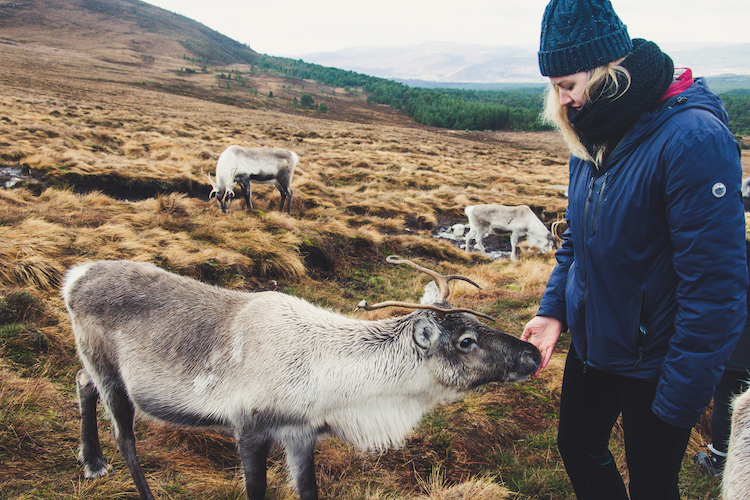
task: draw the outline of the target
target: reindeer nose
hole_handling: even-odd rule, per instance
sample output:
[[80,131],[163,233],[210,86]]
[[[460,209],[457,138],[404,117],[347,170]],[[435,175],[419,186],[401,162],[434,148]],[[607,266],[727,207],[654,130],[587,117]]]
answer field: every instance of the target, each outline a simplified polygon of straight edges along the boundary
[[539,350],[533,345],[529,343],[525,347],[525,352],[523,352],[519,358],[517,374],[528,375],[536,372],[542,360],[542,356]]

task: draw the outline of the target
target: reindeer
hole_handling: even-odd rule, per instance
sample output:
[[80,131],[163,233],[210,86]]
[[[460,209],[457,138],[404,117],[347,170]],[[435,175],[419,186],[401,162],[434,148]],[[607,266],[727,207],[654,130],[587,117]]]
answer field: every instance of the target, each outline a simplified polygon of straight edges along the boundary
[[252,210],[251,193],[251,182],[262,183],[274,183],[281,196],[279,211],[283,212],[286,201],[288,215],[291,209],[292,193],[291,184],[295,168],[299,158],[295,152],[279,148],[250,148],[231,144],[220,156],[216,168],[216,183],[211,179],[210,174],[203,173],[213,188],[208,198],[215,196],[219,207],[224,213],[228,213],[229,207],[234,196],[233,186],[238,182],[248,210]]
[[66,273],[62,293],[71,321],[82,368],[76,378],[81,416],[81,443],[79,454],[87,478],[103,477],[111,469],[104,459],[97,432],[96,405],[99,397],[111,416],[113,436],[143,500],[154,499],[137,459],[133,424],[136,411],[163,421],[185,426],[210,426],[231,430],[237,439],[249,500],[264,500],[266,487],[266,461],[271,445],[279,442],[285,449],[288,466],[302,500],[318,499],[313,452],[320,435],[333,435],[350,442],[359,450],[380,450],[404,444],[405,436],[435,404],[453,400],[484,383],[520,381],[536,371],[542,356],[534,346],[490,327],[473,316],[489,317],[468,309],[454,308],[447,302],[450,280],[461,279],[478,286],[465,276],[445,276],[392,255],[387,262],[408,265],[432,277],[420,304],[389,302],[371,305],[364,301],[357,307],[364,309],[398,306],[418,309],[404,316],[374,321],[358,320],[321,309],[299,298],[272,291],[253,293],[225,290],[167,272],[151,264],[126,261],[102,261],[75,266]]
[[750,500],[750,390],[747,390],[734,399],[732,406],[732,423],[726,461],[722,477],[722,490],[721,499],[726,500]]
[[554,247],[555,241],[551,233],[528,205],[508,206],[488,204],[467,206],[464,211],[469,220],[470,230],[466,237],[466,251],[471,253],[471,239],[475,240],[477,246],[483,254],[486,253],[482,241],[485,236],[503,231],[511,231],[511,260],[515,261],[517,257],[517,247],[520,237],[525,236],[529,246],[535,246],[543,253],[550,251]]

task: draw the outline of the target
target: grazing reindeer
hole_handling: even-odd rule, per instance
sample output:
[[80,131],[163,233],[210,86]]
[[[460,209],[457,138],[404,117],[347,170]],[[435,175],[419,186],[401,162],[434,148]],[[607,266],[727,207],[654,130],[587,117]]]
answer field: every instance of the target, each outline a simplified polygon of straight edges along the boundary
[[262,183],[275,183],[281,197],[279,211],[284,212],[285,201],[287,205],[286,213],[290,214],[292,198],[291,184],[295,168],[299,158],[295,152],[279,148],[249,148],[236,145],[231,145],[220,155],[216,169],[216,183],[212,180],[209,174],[204,174],[212,186],[209,198],[215,196],[219,207],[224,213],[228,213],[229,207],[234,196],[233,188],[235,183],[239,183],[248,210],[252,210],[251,193],[251,182]]
[[187,426],[213,426],[232,430],[237,440],[249,500],[263,500],[266,493],[266,458],[274,441],[285,447],[288,466],[302,500],[318,499],[314,468],[314,449],[320,435],[332,435],[351,442],[360,450],[381,450],[401,443],[426,411],[438,403],[453,400],[477,386],[494,381],[520,381],[536,371],[542,357],[533,345],[480,323],[470,310],[450,307],[448,280],[469,278],[442,275],[397,257],[389,257],[389,263],[405,263],[433,277],[420,304],[389,302],[371,305],[363,301],[358,307],[370,309],[397,305],[421,309],[406,315],[378,321],[364,321],[342,316],[291,296],[272,291],[253,293],[225,290],[166,272],[151,264],[126,261],[102,261],[72,267],[66,275],[62,292],[71,320],[82,368],[76,379],[82,416],[80,457],[87,478],[105,476],[110,468],[103,457],[97,433],[96,404],[99,396],[111,416],[113,436],[143,500],[154,499],[136,456],[133,422],[136,410],[164,421]]
[[520,237],[525,236],[529,246],[536,246],[543,254],[553,249],[555,242],[550,232],[528,205],[508,206],[488,204],[467,206],[465,212],[469,221],[470,231],[466,237],[466,251],[471,253],[471,239],[475,240],[477,246],[483,254],[486,253],[482,242],[483,238],[491,233],[506,231],[511,231],[511,260],[515,261],[517,257],[517,246]]

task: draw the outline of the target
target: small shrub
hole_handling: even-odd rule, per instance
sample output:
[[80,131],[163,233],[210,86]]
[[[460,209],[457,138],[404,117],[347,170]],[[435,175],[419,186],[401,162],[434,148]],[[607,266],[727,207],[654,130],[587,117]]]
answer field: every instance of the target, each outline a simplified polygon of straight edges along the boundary
[[300,97],[300,106],[304,108],[311,108],[313,107],[315,103],[313,98],[312,95],[306,93],[302,93]]
[[0,298],[0,325],[25,322],[31,320],[36,319],[43,314],[43,307],[40,300],[33,295],[25,291],[10,292],[4,297]]

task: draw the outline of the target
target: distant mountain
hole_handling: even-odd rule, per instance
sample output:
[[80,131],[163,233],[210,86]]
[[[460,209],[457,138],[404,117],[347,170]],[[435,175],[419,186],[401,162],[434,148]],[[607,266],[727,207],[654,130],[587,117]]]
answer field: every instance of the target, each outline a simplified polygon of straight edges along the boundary
[[[424,87],[429,83],[471,83],[475,84],[542,83],[547,82],[539,73],[537,61],[537,47],[525,46],[507,46],[499,47],[440,42],[434,42],[408,46],[380,48],[366,47],[353,48],[332,52],[323,52],[303,54],[298,57],[304,61],[414,84],[418,82]],[[691,67],[695,75],[709,77],[729,74],[750,76],[750,44],[663,44],[662,49],[672,57],[677,67]]]
[[434,42],[400,47],[360,47],[331,52],[310,53],[299,56],[304,61],[389,79],[416,80],[435,82],[461,82],[484,83],[511,82],[530,82],[543,83],[544,79],[539,75],[535,48],[522,46],[496,47],[451,43]]
[[0,3],[0,43],[33,44],[94,55],[103,60],[123,64],[138,64],[162,57],[185,59],[198,64],[214,64],[251,63],[259,59],[260,55],[245,45],[188,18],[137,0],[30,0]]

